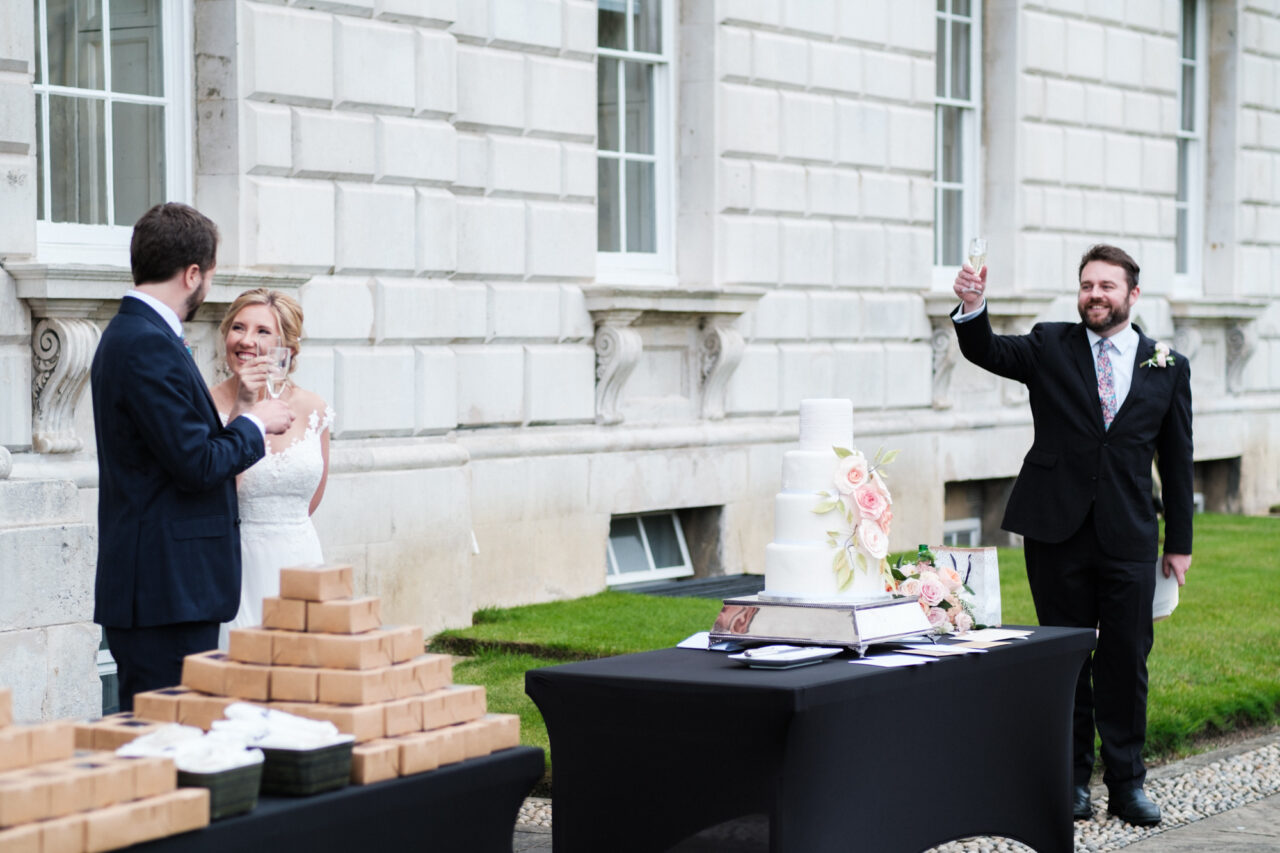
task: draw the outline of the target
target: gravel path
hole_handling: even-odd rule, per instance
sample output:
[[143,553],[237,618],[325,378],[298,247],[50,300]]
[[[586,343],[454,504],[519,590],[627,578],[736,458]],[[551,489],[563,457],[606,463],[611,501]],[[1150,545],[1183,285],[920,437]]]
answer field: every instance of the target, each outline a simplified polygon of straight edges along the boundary
[[[1107,814],[1105,789],[1094,788],[1095,818],[1075,823],[1075,853],[1098,853],[1119,849],[1156,834],[1195,822],[1280,792],[1280,739],[1273,737],[1264,745],[1203,761],[1194,758],[1151,771],[1145,787],[1147,793],[1161,808],[1164,820],[1160,826],[1149,828],[1133,827]],[[1032,849],[1009,839],[981,837],[952,842],[932,849],[929,853],[1029,853]],[[517,822],[519,828],[550,828],[552,819],[551,800],[529,798],[521,808]]]

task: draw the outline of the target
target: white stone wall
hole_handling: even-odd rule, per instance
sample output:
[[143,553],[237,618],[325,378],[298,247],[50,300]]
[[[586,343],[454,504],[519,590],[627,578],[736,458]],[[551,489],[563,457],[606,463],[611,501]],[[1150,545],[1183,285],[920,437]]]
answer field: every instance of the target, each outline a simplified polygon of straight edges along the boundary
[[[195,203],[221,225],[220,291],[191,332],[202,367],[214,372],[217,311],[237,289],[262,283],[296,289],[305,307],[307,335],[296,378],[336,407],[329,489],[315,519],[328,557],[354,563],[362,590],[383,596],[387,618],[437,628],[466,624],[475,608],[585,595],[604,587],[606,536],[612,514],[719,506],[719,563],[729,570],[761,571],[782,452],[794,439],[801,398],[846,395],[856,404],[858,446],[902,450],[892,469],[896,550],[940,539],[944,482],[1014,477],[1032,436],[1024,389],[971,368],[948,349],[950,295],[932,290],[935,8],[928,0],[672,0],[675,260],[661,275],[601,274],[596,254],[596,4],[590,0],[195,0]],[[1280,403],[1280,11],[1254,0],[1213,2],[1206,273],[1200,295],[1174,289],[1178,2],[986,2],[981,213],[991,240],[992,312],[999,329],[1020,333],[1038,319],[1074,319],[1074,265],[1086,246],[1103,239],[1130,248],[1144,268],[1139,320],[1148,333],[1175,340],[1193,361],[1198,460],[1242,456],[1242,505],[1257,512],[1280,500],[1280,453],[1272,448]],[[36,259],[30,3],[0,0],[0,263]],[[93,455],[30,455],[32,301],[0,270],[0,443],[14,450],[14,481],[52,478],[79,484],[86,509],[94,502]],[[597,322],[607,321],[606,288],[670,288],[633,331],[643,351],[615,403],[620,423],[597,423]],[[759,300],[731,325],[744,347],[719,411],[705,410],[706,312],[754,288]],[[56,637],[72,614],[38,627],[0,622],[0,642],[21,643],[26,660],[55,661]],[[65,706],[30,687],[32,715]],[[76,428],[90,438],[85,398]],[[698,309],[671,303],[701,293]],[[109,317],[107,302],[83,314]]]
[[719,283],[753,285],[768,289],[755,310],[739,323],[748,348],[730,383],[727,407],[735,415],[768,415],[797,411],[801,398],[849,396],[860,413],[926,407],[931,399],[930,329],[920,293],[929,287],[932,232],[934,33],[931,2],[913,0],[895,3],[717,3],[715,90],[717,273]]

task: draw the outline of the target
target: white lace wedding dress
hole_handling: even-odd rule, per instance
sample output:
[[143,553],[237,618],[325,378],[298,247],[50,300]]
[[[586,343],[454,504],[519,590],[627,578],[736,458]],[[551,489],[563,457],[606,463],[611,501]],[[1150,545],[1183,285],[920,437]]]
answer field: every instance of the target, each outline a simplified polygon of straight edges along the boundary
[[279,569],[286,567],[321,562],[323,558],[319,540],[309,515],[309,505],[323,474],[324,463],[321,451],[321,435],[331,426],[335,413],[331,407],[326,407],[322,421],[318,412],[312,412],[305,432],[282,452],[270,452],[244,472],[237,486],[242,564],[242,589],[239,611],[232,621],[223,625],[220,634],[220,648],[227,649],[229,628],[261,625],[263,597],[279,596]]

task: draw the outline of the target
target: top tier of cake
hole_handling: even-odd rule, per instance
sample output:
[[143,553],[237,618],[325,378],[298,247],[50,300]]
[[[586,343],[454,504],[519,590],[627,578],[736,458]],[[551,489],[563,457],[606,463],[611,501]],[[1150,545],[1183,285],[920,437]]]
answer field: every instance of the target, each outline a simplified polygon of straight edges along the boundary
[[852,402],[848,399],[804,399],[800,405],[800,450],[830,452],[834,446],[850,447],[853,440],[853,421]]

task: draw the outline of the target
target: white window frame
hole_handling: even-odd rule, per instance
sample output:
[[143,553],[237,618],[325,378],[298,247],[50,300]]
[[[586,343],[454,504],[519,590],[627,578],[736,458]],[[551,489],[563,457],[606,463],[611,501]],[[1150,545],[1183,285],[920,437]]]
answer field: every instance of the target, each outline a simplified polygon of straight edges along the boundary
[[[691,576],[694,571],[680,520],[676,512],[669,510],[621,515],[613,518],[636,518],[638,522],[637,527],[650,570],[646,572],[623,572],[619,569],[611,536],[607,537],[607,551],[606,582],[608,586],[623,585]],[[669,516],[672,520],[682,559],[682,566],[659,569],[655,567],[643,519],[658,516]]]
[[[943,545],[958,547],[979,547],[981,543],[982,529],[981,519],[977,517],[972,517],[943,521]],[[969,538],[968,542],[960,543],[958,538],[962,535],[967,535]]]
[[[1181,19],[1181,1],[1179,5],[1178,94],[1178,127],[1176,132],[1178,153],[1175,157],[1175,170],[1181,153],[1185,147],[1187,167],[1186,201],[1179,201],[1181,174],[1175,176],[1174,217],[1175,269],[1173,285],[1176,295],[1200,295],[1203,290],[1203,264],[1205,188],[1205,147],[1207,119],[1208,77],[1207,46],[1208,36],[1208,3],[1203,0],[1195,0],[1195,56],[1189,60],[1183,57],[1184,32]],[[1177,229],[1177,214],[1182,209],[1186,214],[1186,268],[1181,271],[1177,271],[1178,257],[1181,249]],[[1187,97],[1193,98],[1192,110],[1193,130],[1182,129],[1182,114]],[[1189,65],[1194,69],[1194,92],[1184,92],[1182,71]]]
[[[662,50],[661,54],[597,47],[597,57],[652,63],[653,69],[653,105],[654,149],[652,156],[625,153],[626,109],[620,109],[620,138],[624,149],[621,157],[597,149],[597,159],[617,159],[623,164],[628,160],[653,162],[655,171],[655,252],[597,251],[597,280],[603,283],[637,283],[674,285],[675,231],[674,198],[676,136],[675,107],[676,54],[674,49],[676,8],[672,0],[653,0],[660,4]],[[620,236],[625,243],[626,224],[625,166],[619,165]],[[624,8],[628,36],[627,43],[632,44],[633,16],[630,11],[635,0],[610,0]],[[619,104],[624,104],[625,74],[618,73]]]
[[[165,201],[189,201],[192,195],[191,156],[193,145],[192,115],[193,91],[191,48],[193,43],[192,0],[162,0],[163,97],[111,92],[110,2],[103,0],[101,5],[103,18],[103,91],[49,85],[47,13],[46,0],[39,0],[35,36],[41,40],[39,80],[34,86],[36,99],[42,99],[41,124],[35,131],[45,143],[41,172],[37,177],[43,184],[45,205],[51,204],[52,166],[50,162],[48,95],[67,95],[104,101],[103,118],[106,150],[107,188],[106,208],[109,222],[114,216],[112,145],[112,104],[121,102],[164,106]],[[37,259],[42,263],[72,263],[129,266],[129,246],[133,223],[87,224],[52,222],[42,219],[44,211],[36,210]]]
[[[948,0],[948,11],[934,13],[934,25],[940,19],[945,21],[945,43],[935,47],[935,63],[943,61],[947,92],[950,91],[951,67],[951,23],[956,20],[968,20],[970,27],[969,62],[970,96],[967,101],[935,95],[935,130],[933,264],[932,286],[934,290],[950,290],[960,264],[939,263],[942,253],[942,232],[940,227],[941,189],[959,189],[962,193],[962,246],[970,238],[980,236],[981,182],[980,134],[982,107],[982,0],[970,0],[970,13],[967,17],[949,12],[952,0]],[[938,107],[958,107],[962,109],[960,137],[962,181],[958,183],[943,183],[940,179],[942,172],[942,114]]]

